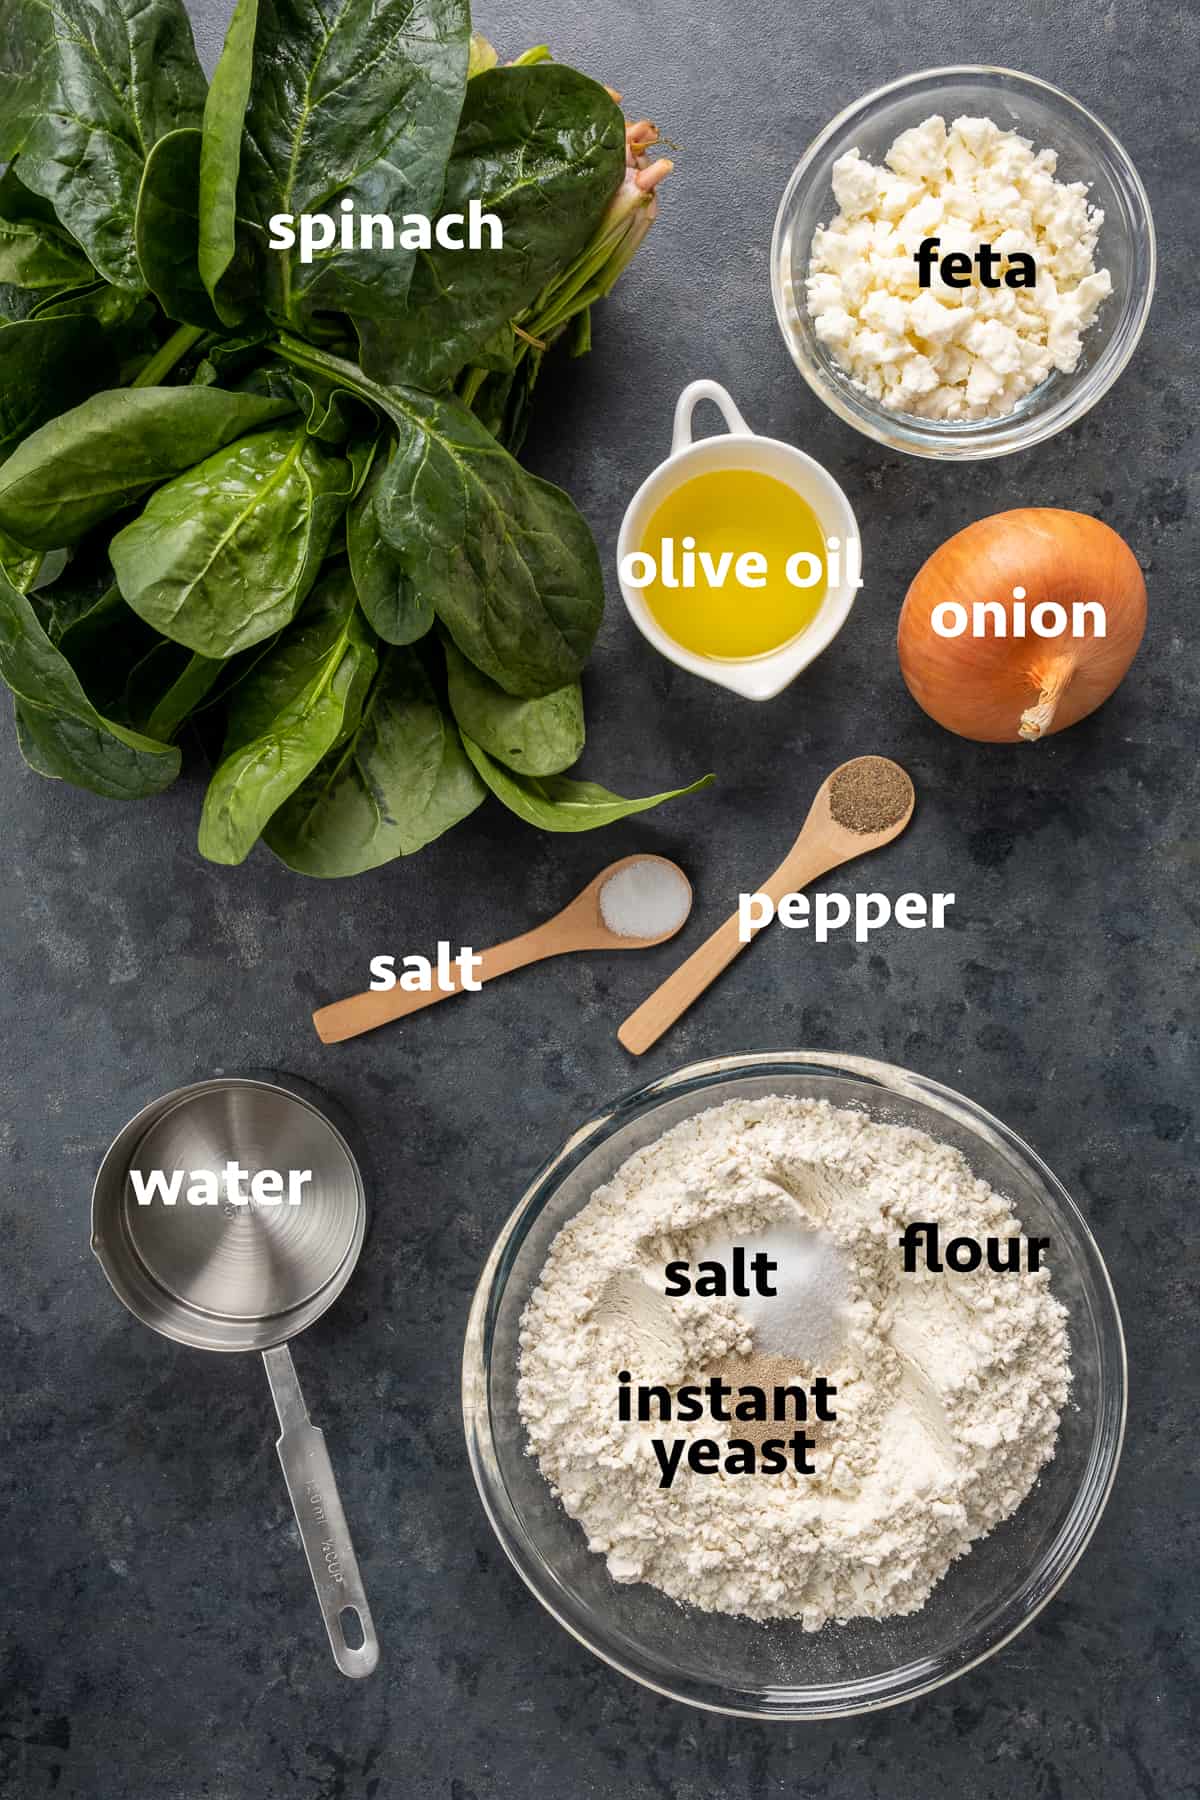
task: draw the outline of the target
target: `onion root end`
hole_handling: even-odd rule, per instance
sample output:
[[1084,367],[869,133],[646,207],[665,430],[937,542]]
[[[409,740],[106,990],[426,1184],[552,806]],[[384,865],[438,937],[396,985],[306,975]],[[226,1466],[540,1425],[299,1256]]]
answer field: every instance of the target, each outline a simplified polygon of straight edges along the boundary
[[1022,713],[1019,726],[1019,740],[1030,742],[1036,741],[1054,731],[1054,719],[1060,702],[1074,676],[1076,665],[1073,659],[1056,666],[1049,675],[1042,679],[1038,702]]

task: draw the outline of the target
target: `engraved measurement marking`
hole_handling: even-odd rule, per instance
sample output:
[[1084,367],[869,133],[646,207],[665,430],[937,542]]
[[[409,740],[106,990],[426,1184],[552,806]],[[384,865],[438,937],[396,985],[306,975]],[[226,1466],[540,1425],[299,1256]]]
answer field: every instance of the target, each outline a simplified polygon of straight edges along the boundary
[[[331,1540],[325,1539],[321,1542],[321,1551],[329,1578],[337,1585],[344,1585],[344,1578],[339,1556]],[[327,1523],[327,1513],[319,1485],[313,1482],[306,1482],[305,1497],[313,1517],[316,1521],[323,1524]]]

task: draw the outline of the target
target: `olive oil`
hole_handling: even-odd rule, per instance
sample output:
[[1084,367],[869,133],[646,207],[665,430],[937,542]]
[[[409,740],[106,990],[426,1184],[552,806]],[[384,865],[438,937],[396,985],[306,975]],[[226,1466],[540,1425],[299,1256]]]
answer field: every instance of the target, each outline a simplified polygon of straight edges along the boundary
[[[683,648],[709,658],[743,660],[774,652],[798,636],[816,617],[827,588],[826,547],[821,525],[812,509],[790,486],[756,469],[720,469],[695,476],[675,488],[653,513],[645,529],[640,549],[655,561],[656,575],[642,590],[645,603],[662,630]],[[788,576],[789,559],[798,578],[812,585],[798,586]],[[746,565],[746,555],[753,552],[766,563]],[[753,581],[739,580],[738,558]],[[694,572],[691,586],[680,578]]]

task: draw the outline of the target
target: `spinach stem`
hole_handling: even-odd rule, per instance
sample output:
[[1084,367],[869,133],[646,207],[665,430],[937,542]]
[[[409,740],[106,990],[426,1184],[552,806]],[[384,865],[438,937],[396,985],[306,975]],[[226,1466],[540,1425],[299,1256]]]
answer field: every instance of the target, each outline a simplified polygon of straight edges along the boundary
[[474,402],[489,372],[481,367],[476,366],[465,369],[458,392],[459,397],[467,407],[473,407]]
[[205,335],[205,329],[201,327],[182,325],[163,344],[129,385],[134,388],[158,385],[200,338]]

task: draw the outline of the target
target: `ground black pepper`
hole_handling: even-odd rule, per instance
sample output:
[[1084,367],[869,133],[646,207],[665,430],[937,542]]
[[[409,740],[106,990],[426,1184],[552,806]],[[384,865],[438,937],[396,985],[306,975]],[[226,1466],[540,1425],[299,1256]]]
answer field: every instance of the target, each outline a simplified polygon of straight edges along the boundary
[[830,810],[834,820],[848,830],[865,835],[885,830],[902,818],[914,803],[914,789],[908,774],[895,762],[878,756],[864,756],[847,763],[836,771],[831,780],[829,792]]

